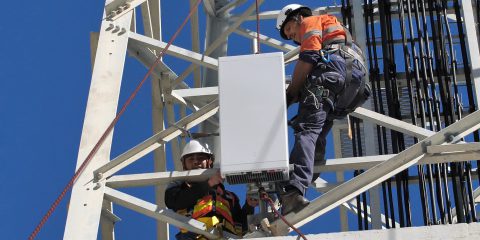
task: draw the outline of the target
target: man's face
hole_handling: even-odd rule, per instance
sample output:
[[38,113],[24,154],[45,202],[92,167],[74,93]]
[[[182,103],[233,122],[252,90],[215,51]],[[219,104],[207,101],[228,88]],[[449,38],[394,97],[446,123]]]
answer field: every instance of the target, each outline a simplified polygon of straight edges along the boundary
[[[290,20],[286,23],[284,28],[283,30],[288,39],[293,40],[300,43],[301,42],[300,35],[300,24],[299,22],[292,19],[293,20]],[[304,18],[300,16],[300,22]]]
[[187,155],[186,155],[183,162],[184,168],[185,170],[200,169],[205,169],[210,168],[213,162],[212,161],[209,155],[205,153],[195,153]]

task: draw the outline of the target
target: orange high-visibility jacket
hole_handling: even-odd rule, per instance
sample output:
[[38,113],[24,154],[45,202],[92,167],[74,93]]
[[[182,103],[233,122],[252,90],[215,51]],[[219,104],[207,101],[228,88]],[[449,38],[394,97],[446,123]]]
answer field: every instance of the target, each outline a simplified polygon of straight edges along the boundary
[[304,18],[300,25],[300,29],[301,47],[300,52],[309,51],[316,51],[321,50],[324,46],[329,44],[333,42],[337,42],[345,39],[345,29],[337,19],[336,17],[332,15],[327,14],[325,15],[313,16]]
[[[253,209],[249,210],[241,208],[239,203],[239,199],[234,193],[229,191],[224,188],[223,184],[220,184],[215,187],[209,187],[207,182],[202,182],[188,183],[179,181],[171,183],[167,189],[165,196],[165,202],[167,206],[180,214],[191,217],[200,221],[208,221],[209,218],[216,217],[222,225],[223,229],[240,236],[243,234],[243,228],[245,224],[245,231],[246,229],[246,216],[253,213]],[[182,232],[186,232],[184,229]]]

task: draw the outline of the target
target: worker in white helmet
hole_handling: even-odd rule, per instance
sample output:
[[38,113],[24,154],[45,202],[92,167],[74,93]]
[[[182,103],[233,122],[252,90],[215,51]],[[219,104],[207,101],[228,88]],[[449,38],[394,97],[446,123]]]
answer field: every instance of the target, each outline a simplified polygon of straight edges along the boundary
[[[188,216],[205,223],[208,228],[216,227],[220,223],[223,230],[241,236],[247,231],[247,215],[254,214],[254,209],[258,204],[258,199],[251,198],[247,197],[247,201],[241,209],[239,199],[236,194],[225,189],[222,178],[219,171],[205,181],[196,182],[176,181],[171,183],[167,188],[165,195],[165,202],[167,207],[183,215]],[[214,161],[214,155],[206,143],[202,143],[196,140],[192,140],[184,146],[180,160],[183,166],[183,170],[204,169],[212,168]],[[204,239],[198,234],[181,230],[176,236],[177,239]]]
[[292,123],[295,134],[295,142],[290,157],[290,163],[294,165],[294,170],[288,182],[281,184],[280,197],[282,204],[282,212],[286,214],[292,211],[298,211],[308,205],[309,201],[304,196],[309,184],[319,176],[313,173],[314,163],[324,160],[326,141],[326,137],[332,126],[333,119],[341,119],[360,105],[368,98],[369,90],[364,78],[366,70],[362,51],[352,42],[350,33],[343,26],[334,15],[327,15],[312,16],[312,9],[298,4],[291,4],[284,7],[280,12],[277,18],[276,28],[280,31],[281,37],[287,40],[292,40],[300,46],[299,58],[294,69],[292,80],[286,91],[287,106],[299,101],[298,115]]

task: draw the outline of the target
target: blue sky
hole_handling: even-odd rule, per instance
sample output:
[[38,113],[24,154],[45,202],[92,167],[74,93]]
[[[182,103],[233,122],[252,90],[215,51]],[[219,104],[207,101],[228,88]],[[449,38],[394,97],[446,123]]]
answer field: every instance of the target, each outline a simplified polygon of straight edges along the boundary
[[[104,1],[54,1],[6,1],[0,19],[0,29],[2,36],[0,47],[0,183],[0,211],[3,216],[0,221],[0,239],[25,239],[31,232],[74,173],[91,76],[89,33],[99,30]],[[112,151],[112,158],[152,135],[151,128],[151,111],[150,84],[146,83],[115,129]],[[117,239],[153,239],[155,235],[154,220],[121,207],[115,207],[115,212],[122,220],[116,227]],[[187,14],[188,0],[165,2],[162,14],[164,42],[168,40]],[[69,193],[50,218],[40,233],[38,239],[62,239]],[[121,105],[148,70],[132,58],[127,56],[120,100]],[[335,210],[302,228],[305,233],[334,232],[339,230],[339,221]],[[251,42],[233,34],[230,41],[229,55],[250,54]],[[139,173],[152,171],[153,167],[150,155],[121,172],[126,173]],[[141,188],[124,190],[153,202],[153,188]],[[168,57],[164,61],[175,71],[180,74],[189,64],[183,61]],[[267,1],[261,7],[261,11],[277,10],[291,1]],[[274,29],[274,21],[264,21],[261,26],[261,32],[280,40]],[[174,44],[190,49],[189,29],[188,25]],[[243,200],[244,188],[236,186],[235,190]],[[318,0],[297,1],[309,5],[318,4]],[[254,21],[241,26],[255,30]],[[203,39],[205,23],[201,17],[201,39]],[[262,46],[263,52],[271,52],[276,50]],[[311,189],[309,198],[316,196]],[[328,156],[332,157],[334,151],[328,151]],[[243,8],[254,1],[248,1]]]

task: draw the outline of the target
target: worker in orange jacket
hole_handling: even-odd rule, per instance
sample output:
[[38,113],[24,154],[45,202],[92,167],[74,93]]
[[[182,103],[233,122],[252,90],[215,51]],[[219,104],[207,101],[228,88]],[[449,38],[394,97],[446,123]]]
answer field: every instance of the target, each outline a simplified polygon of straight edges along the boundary
[[295,142],[290,157],[290,163],[294,165],[294,169],[289,181],[282,184],[279,192],[283,214],[300,210],[310,203],[304,196],[308,185],[319,176],[313,173],[314,163],[324,160],[326,141],[326,137],[332,126],[333,119],[342,118],[364,102],[369,95],[369,87],[365,88],[365,77],[367,70],[364,65],[363,53],[353,42],[350,34],[334,15],[325,15],[313,16],[310,8],[297,4],[291,4],[284,7],[278,15],[276,26],[282,38],[293,41],[300,46],[299,58],[294,69],[292,80],[286,91],[287,107],[293,103],[299,102],[298,114],[292,124],[295,134]]
[[[247,219],[247,215],[254,214],[254,209],[258,204],[258,199],[248,197],[242,209],[239,203],[239,199],[236,194],[225,189],[220,172],[218,172],[207,180],[198,182],[176,181],[169,184],[165,193],[165,202],[167,207],[183,215],[188,216],[205,223],[208,229],[220,227],[223,230],[239,236],[241,236],[248,230]],[[192,139],[184,148],[182,154],[181,159],[184,170],[203,169],[213,168],[214,156],[207,144]],[[195,239],[205,239],[197,234],[181,230],[175,237],[180,240]]]

